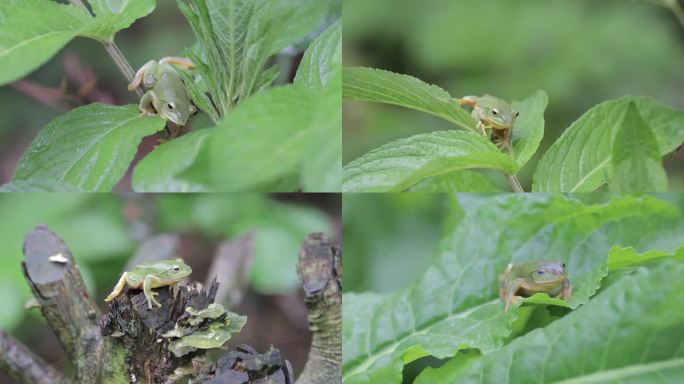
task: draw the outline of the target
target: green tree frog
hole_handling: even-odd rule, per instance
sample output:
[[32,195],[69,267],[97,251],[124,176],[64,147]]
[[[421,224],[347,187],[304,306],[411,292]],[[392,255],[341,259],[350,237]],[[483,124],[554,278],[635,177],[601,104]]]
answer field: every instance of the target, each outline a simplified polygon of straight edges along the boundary
[[560,261],[538,260],[533,260],[515,264],[508,264],[507,269],[499,276],[500,289],[499,293],[501,298],[505,303],[504,311],[507,312],[511,304],[517,301],[517,296],[530,296],[536,293],[546,293],[550,296],[559,298],[567,301],[571,295],[571,286],[566,275],[566,267],[564,262]]
[[519,112],[512,109],[509,103],[499,98],[489,95],[482,96],[466,96],[460,99],[456,99],[460,106],[472,109],[471,115],[478,121],[477,127],[482,130],[482,134],[486,136],[486,128],[491,129],[491,140],[501,149],[511,149],[510,144],[510,139],[515,118],[519,116]]
[[192,104],[186,88],[181,78],[172,65],[176,65],[187,69],[194,68],[194,64],[188,58],[166,57],[157,62],[151,60],[138,70],[133,80],[128,86],[128,91],[133,91],[141,84],[146,91],[140,101],[139,107],[143,115],[158,115],[178,126],[184,126],[190,118],[198,109]]
[[192,270],[182,259],[178,258],[174,260],[159,260],[154,262],[141,264],[137,266],[131,271],[124,272],[113,290],[104,300],[108,302],[112,300],[120,294],[126,285],[130,288],[137,289],[142,288],[148,303],[148,308],[152,309],[153,302],[158,308],[162,305],[154,299],[158,293],[152,291],[152,288],[157,288],[165,286],[171,286],[175,293],[176,284],[181,280],[191,274]]

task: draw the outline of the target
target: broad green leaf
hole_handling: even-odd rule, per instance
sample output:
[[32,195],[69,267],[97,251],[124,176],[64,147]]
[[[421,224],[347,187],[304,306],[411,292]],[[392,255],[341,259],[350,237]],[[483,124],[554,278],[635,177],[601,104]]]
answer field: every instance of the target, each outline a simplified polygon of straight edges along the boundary
[[628,104],[628,108],[618,132],[615,137],[612,148],[612,175],[608,180],[608,185],[611,192],[625,193],[634,192],[664,192],[667,188],[667,176],[662,164],[662,160],[659,152],[658,143],[655,136],[648,125],[639,114],[633,102]]
[[434,115],[451,122],[463,128],[477,132],[475,119],[464,109],[443,89],[435,85],[431,85],[411,76],[394,73],[380,69],[353,67],[343,69],[343,99],[373,101],[397,105],[417,110]]
[[50,0],[2,0],[0,4],[0,69],[0,86],[22,78],[46,62],[91,22],[92,18],[84,11],[73,6],[60,4]]
[[194,161],[202,148],[209,133],[209,129],[196,130],[181,137],[169,141],[157,147],[137,164],[134,170],[132,178],[132,189],[137,192],[202,192],[206,190],[203,185],[177,179],[175,176],[187,169]]
[[341,192],[342,168],[342,126],[341,91],[342,87],[341,22],[339,21],[332,25],[311,44],[305,53],[299,67],[294,82],[298,86],[324,90],[325,97],[320,99],[316,106],[319,113],[319,126],[307,151],[309,155],[304,161],[301,171],[301,184],[304,192]]
[[[631,246],[640,251],[656,248],[671,249],[684,242],[684,225],[677,209],[668,203],[652,198],[616,198],[602,205],[586,205],[561,195],[503,195],[486,199],[485,203],[465,211],[463,218],[447,232],[428,270],[411,285],[392,294],[372,296],[372,304],[366,295],[345,294],[343,298],[343,383],[401,383],[403,365],[424,356],[443,358],[454,356],[459,350],[475,348],[486,354],[493,353],[503,345],[520,310],[519,306],[513,306],[506,314],[498,297],[498,277],[508,263],[540,258],[562,260],[568,267],[568,278],[573,287],[573,295],[569,303],[571,308],[581,308],[597,290],[606,272],[606,256],[613,245]],[[548,301],[542,297],[526,299],[530,303]]]
[[637,252],[633,247],[627,247],[613,246],[608,253],[607,265],[608,271],[614,271],[623,268],[652,263],[652,262],[670,258],[684,260],[684,247],[677,248],[674,252],[658,250],[651,250],[641,253]]
[[428,178],[459,170],[477,168],[493,168],[513,175],[518,169],[509,156],[498,150],[495,145],[482,136],[473,132],[453,130],[421,134],[391,142],[364,155],[346,165],[343,170],[343,190],[350,192],[366,192],[403,191]]
[[95,15],[94,20],[88,28],[83,34],[105,41],[109,41],[113,40],[114,36],[118,31],[128,28],[136,20],[150,14],[156,8],[156,0],[88,0]]
[[61,183],[47,180],[37,180],[32,179],[28,180],[18,180],[10,182],[0,186],[0,192],[83,192],[82,189],[73,185],[65,183]]
[[294,80],[295,84],[311,87],[325,87],[334,77],[336,72],[340,70],[342,61],[342,22],[340,20],[332,25],[313,42],[306,51],[301,61]]
[[506,346],[456,369],[456,372],[439,372],[440,368],[430,371],[429,380],[417,379],[416,383],[423,384],[440,382],[448,375],[453,382],[464,383],[591,383],[675,383],[680,381],[684,370],[684,352],[681,341],[684,336],[684,289],[684,263],[670,261],[651,268],[639,268],[635,273],[624,277],[603,291],[587,304],[559,320],[516,339]]
[[260,185],[290,174],[310,156],[308,151],[318,130],[329,125],[329,116],[323,116],[315,109],[321,104],[328,104],[323,99],[335,96],[326,93],[310,91],[296,86],[290,85],[275,88],[259,93],[240,105],[210,133],[205,146],[193,165],[179,177],[187,180],[204,184],[215,190],[222,191],[239,191],[252,190]]
[[606,175],[610,169],[612,157],[612,143],[621,125],[629,104],[633,102],[642,118],[650,127],[657,140],[660,155],[664,155],[675,149],[684,139],[684,111],[671,108],[647,97],[628,96],[620,99],[605,102],[589,110],[570,126],[542,157],[533,176],[533,190],[541,192],[591,192],[603,185],[606,181]]
[[456,192],[478,192],[482,193],[493,192],[501,192],[501,189],[496,186],[488,177],[481,173],[469,171],[456,171],[439,175],[425,180],[412,187],[410,190],[414,192],[431,192],[435,193]]
[[157,117],[145,117],[140,114],[137,105],[117,106],[99,104],[91,104],[73,110],[51,121],[38,135],[24,153],[18,165],[12,181],[25,180],[34,180],[45,183],[64,183],[73,185],[87,191],[110,191],[123,176],[133,159],[142,138],[163,129],[166,121]]
[[315,29],[324,19],[328,10],[325,2],[313,0],[272,0],[274,4],[273,13],[273,32],[275,39],[271,45],[270,54],[275,54],[287,47],[296,43],[314,31]]
[[513,128],[511,141],[514,150],[513,154],[516,164],[521,167],[526,164],[536,151],[542,139],[544,132],[544,114],[548,101],[548,97],[544,91],[539,90],[532,95],[521,101],[514,101],[512,107],[521,114],[515,120]]

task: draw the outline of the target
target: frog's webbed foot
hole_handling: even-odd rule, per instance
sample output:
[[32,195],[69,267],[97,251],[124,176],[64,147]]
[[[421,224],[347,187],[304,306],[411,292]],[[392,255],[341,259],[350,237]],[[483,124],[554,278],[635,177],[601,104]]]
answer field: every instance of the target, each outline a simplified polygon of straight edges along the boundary
[[479,129],[481,134],[486,137],[487,135],[486,131],[487,127],[486,126],[482,121],[478,121],[476,127],[478,129]]
[[[134,78],[128,86],[128,90],[131,91],[135,90],[142,83],[144,79],[146,83],[150,80],[146,74],[147,73],[153,73],[155,68],[158,65],[154,60],[149,61],[138,70],[135,75]],[[147,87],[151,87],[149,85],[143,84]]]
[[159,278],[149,275],[144,278],[143,284],[143,289],[144,295],[147,300],[148,304],[148,309],[152,309],[152,303],[158,307],[162,306],[155,298],[159,293],[152,291],[152,283],[155,281],[159,282]]
[[168,64],[175,65],[181,67],[185,69],[193,69],[195,68],[195,64],[188,58],[180,57],[164,57],[160,59],[159,63],[162,64]]

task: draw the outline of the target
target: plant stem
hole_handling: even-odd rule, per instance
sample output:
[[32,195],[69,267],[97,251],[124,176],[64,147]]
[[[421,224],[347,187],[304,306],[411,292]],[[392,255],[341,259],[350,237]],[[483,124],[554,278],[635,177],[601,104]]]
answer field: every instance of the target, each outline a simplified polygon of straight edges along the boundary
[[[114,41],[112,39],[111,41],[103,42],[107,51],[128,83],[132,83],[135,73],[131,66]],[[89,10],[81,0],[69,0],[71,4],[84,10],[90,14]],[[135,90],[137,95],[141,98],[143,95],[142,89],[138,86]]]
[[662,0],[665,6],[671,10],[678,20],[680,24],[684,27],[684,10],[677,0]]
[[525,192],[515,175],[507,174],[506,176],[514,192],[521,192],[521,193]]

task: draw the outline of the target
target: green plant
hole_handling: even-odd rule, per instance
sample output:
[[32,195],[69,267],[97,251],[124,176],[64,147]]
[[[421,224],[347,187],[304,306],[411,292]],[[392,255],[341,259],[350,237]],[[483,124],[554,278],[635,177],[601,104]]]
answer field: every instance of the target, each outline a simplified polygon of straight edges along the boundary
[[[132,186],[134,191],[237,191],[256,190],[279,191],[336,191],[340,189],[341,114],[339,110],[341,87],[341,23],[337,19],[334,3],[309,0],[178,0],[178,6],[194,30],[198,42],[186,51],[197,67],[194,72],[179,71],[194,103],[213,120],[213,125],[165,142],[144,157],[133,169]],[[37,136],[21,158],[11,182],[0,188],[5,191],[111,191],[122,178],[132,162],[142,138],[164,129],[166,121],[159,117],[142,116],[135,105],[119,106],[92,104],[72,110],[50,122]],[[48,0],[11,0],[0,3],[0,86],[26,75],[47,61],[77,35],[101,42],[128,81],[132,79],[133,71],[114,41],[115,34],[153,11],[157,2],[153,0],[89,0],[90,9],[79,0],[73,0],[67,5]],[[287,47],[299,49],[307,48],[292,84],[272,86],[281,71],[275,59]]]
[[[419,135],[388,143],[347,164],[343,170],[343,191],[403,191],[408,190],[475,191],[490,191],[495,188],[486,176],[468,170],[476,168],[493,169],[506,174],[514,189],[518,191],[515,175],[536,152],[544,132],[544,113],[548,100],[545,92],[540,91],[512,105],[521,113],[514,125],[512,141],[513,155],[503,153],[487,138],[478,133],[475,120],[443,89],[410,76],[369,68],[344,68],[343,97],[349,100],[365,100],[398,105],[434,115],[450,122],[460,129]],[[609,190],[619,192],[661,192],[667,190],[667,180],[660,157],[676,149],[684,139],[684,112],[666,106],[646,97],[628,96],[602,103],[589,110],[569,127],[565,131],[541,158],[534,173],[531,190],[541,192],[592,192],[607,184]]]
[[[681,371],[684,361],[681,341],[684,322],[684,283],[679,276],[684,272],[684,221],[677,207],[656,197],[610,197],[602,204],[589,204],[560,195],[508,195],[486,197],[458,196],[453,200],[439,249],[425,272],[412,283],[392,293],[345,293],[343,297],[343,383],[400,383],[405,377],[405,365],[429,356],[445,360],[441,367],[423,369],[415,383],[485,383],[496,382],[519,383],[544,382],[605,382],[614,380],[650,382],[661,375],[667,377]],[[554,259],[566,262],[574,294],[568,303],[540,294],[522,300],[522,305],[512,307],[506,314],[498,295],[498,276],[508,264],[532,259]]]

